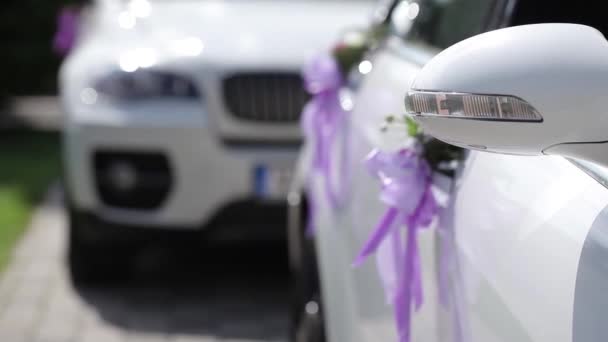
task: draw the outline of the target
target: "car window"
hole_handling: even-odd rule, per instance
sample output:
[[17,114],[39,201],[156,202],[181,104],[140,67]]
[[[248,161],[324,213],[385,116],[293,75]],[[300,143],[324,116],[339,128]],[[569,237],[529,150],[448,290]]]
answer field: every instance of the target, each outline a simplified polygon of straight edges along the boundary
[[606,20],[605,1],[594,1],[560,3],[553,0],[521,0],[516,3],[510,22],[511,26],[518,25],[544,23],[576,23],[591,26],[597,29],[607,36],[608,30],[608,20]]
[[410,19],[414,19],[411,28],[404,38],[407,42],[422,43],[435,48],[442,49],[476,34],[483,32],[494,0],[422,0],[417,2],[413,2],[415,11],[410,11]]

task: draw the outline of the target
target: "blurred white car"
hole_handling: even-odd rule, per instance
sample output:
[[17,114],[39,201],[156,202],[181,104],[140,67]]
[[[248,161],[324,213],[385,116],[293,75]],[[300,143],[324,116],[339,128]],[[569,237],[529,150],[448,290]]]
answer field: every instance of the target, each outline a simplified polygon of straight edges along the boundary
[[61,95],[67,115],[64,130],[65,174],[71,218],[70,257],[75,272],[102,274],[101,269],[115,269],[131,252],[120,253],[120,245],[132,232],[125,227],[195,229],[212,225],[220,219],[224,225],[246,223],[251,236],[281,235],[284,215],[279,211],[262,211],[272,205],[282,203],[300,140],[299,116],[306,99],[299,73],[304,62],[320,50],[327,49],[344,27],[365,24],[374,3],[370,1],[289,1],[267,0],[253,1],[183,0],[97,0],[88,7],[82,19],[78,43],[63,65],[60,74]]
[[[370,176],[361,162],[372,148],[394,148],[396,142],[378,129],[387,115],[404,112],[404,98],[413,82],[415,89],[426,91],[511,95],[530,101],[545,121],[509,122],[435,117],[429,112],[417,118],[428,133],[461,146],[498,153],[469,152],[453,180],[444,182],[451,199],[441,217],[441,234],[434,229],[421,231],[418,238],[423,273],[424,305],[413,316],[411,341],[534,342],[607,341],[608,329],[603,319],[607,306],[604,293],[608,280],[606,234],[608,204],[605,112],[607,41],[598,31],[578,26],[525,27],[481,36],[438,54],[443,49],[473,35],[503,27],[546,22],[572,22],[590,25],[608,35],[608,28],[599,7],[591,4],[563,4],[550,1],[423,0],[415,2],[417,15],[408,34],[389,37],[382,48],[367,56],[374,67],[362,80],[355,94],[349,134],[337,142],[350,147],[336,146],[336,151],[350,151],[351,192],[343,208],[334,209],[320,197],[316,203],[317,232],[312,242],[305,237],[296,215],[304,202],[297,191],[301,184],[295,183],[291,197],[292,224],[289,228],[293,267],[300,272],[301,305],[295,321],[303,341],[315,341],[323,329],[328,342],[398,341],[392,308],[386,302],[382,283],[373,259],[356,269],[351,265],[387,207],[378,198],[380,187],[378,180]],[[449,301],[440,304],[438,293],[443,284]],[[554,156],[520,156],[511,154],[544,154]],[[299,174],[305,174],[307,163],[302,163]],[[466,115],[455,109],[456,116]]]

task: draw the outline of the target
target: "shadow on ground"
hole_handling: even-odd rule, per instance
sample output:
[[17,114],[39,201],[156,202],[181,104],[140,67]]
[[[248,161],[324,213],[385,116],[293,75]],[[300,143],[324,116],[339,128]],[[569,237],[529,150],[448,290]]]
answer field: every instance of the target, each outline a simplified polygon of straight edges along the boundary
[[179,335],[190,336],[194,339],[227,339],[277,341],[286,340],[288,323],[288,288],[287,253],[284,242],[227,242],[202,245],[194,241],[200,241],[183,234],[178,240],[168,239],[149,246],[140,253],[130,279],[122,283],[94,287],[76,284],[77,293],[106,322],[133,333],[174,336]]

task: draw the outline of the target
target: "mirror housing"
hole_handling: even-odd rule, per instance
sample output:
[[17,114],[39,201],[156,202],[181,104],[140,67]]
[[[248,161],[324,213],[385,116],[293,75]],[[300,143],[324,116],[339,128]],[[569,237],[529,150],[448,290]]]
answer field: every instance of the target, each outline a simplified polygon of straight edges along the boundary
[[406,98],[407,110],[427,133],[448,143],[467,148],[502,153],[526,155],[556,154],[590,160],[608,166],[608,42],[600,32],[591,27],[573,24],[537,24],[502,29],[478,35],[456,44],[440,53],[427,63],[416,77]]

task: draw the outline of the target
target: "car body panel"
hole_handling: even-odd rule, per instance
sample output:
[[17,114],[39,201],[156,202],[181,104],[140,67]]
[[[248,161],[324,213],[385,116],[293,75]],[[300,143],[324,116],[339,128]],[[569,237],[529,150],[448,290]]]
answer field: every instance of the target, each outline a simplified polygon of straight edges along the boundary
[[[382,145],[379,134],[385,113],[400,113],[402,109],[402,95],[394,90],[407,88],[420,65],[416,63],[406,63],[390,49],[381,49],[369,58],[374,65],[373,71],[364,78],[354,98],[355,105],[351,117],[348,135],[341,135],[334,151],[348,153],[347,172],[351,178],[347,184],[350,190],[345,196],[347,200],[344,206],[333,211],[322,195],[315,197],[320,203],[316,204],[318,216],[318,234],[316,238],[319,257],[325,313],[329,341],[390,341],[397,340],[392,310],[385,297],[377,271],[375,257],[371,257],[361,267],[353,268],[352,263],[386,208],[378,198],[380,183],[368,173],[363,163],[366,156],[377,144]],[[436,341],[437,292],[435,278],[435,250],[436,236],[432,229],[420,233],[420,249],[422,254],[425,306],[414,316],[412,340]],[[323,194],[322,179],[314,177],[315,194]]]
[[[451,199],[442,211],[439,226],[419,234],[425,301],[423,308],[412,317],[412,341],[496,342],[517,341],[544,342],[580,340],[597,341],[602,329],[598,319],[591,319],[600,312],[597,305],[585,305],[593,300],[581,291],[602,292],[590,281],[608,278],[608,272],[599,260],[605,247],[601,227],[608,224],[607,217],[600,214],[608,204],[608,189],[572,162],[561,157],[528,157],[472,152],[467,155],[451,185]],[[366,172],[362,161],[372,148],[395,150],[403,146],[405,135],[380,133],[380,126],[385,116],[403,113],[403,96],[427,56],[432,56],[433,52],[413,45],[396,47],[394,41],[370,56],[374,69],[364,79],[355,95],[354,106],[347,135],[339,144],[349,144],[348,148],[336,148],[334,160],[340,160],[340,150],[350,154],[349,172],[352,176],[348,186],[350,190],[344,207],[333,209],[319,195],[317,244],[329,342],[354,341],[397,341],[391,308],[386,302],[374,261],[370,260],[360,268],[352,268],[351,263],[377,223],[385,208],[378,198],[380,188],[377,180]],[[323,181],[317,175],[313,182],[315,193],[322,193]],[[441,290],[447,291],[447,303],[440,302]],[[582,253],[586,244],[596,252]],[[585,270],[586,277],[581,278],[580,271]],[[589,234],[593,226],[597,233]]]
[[476,341],[572,341],[572,328],[575,291],[581,251],[595,219],[608,203],[608,190],[566,159],[559,157],[525,157],[483,153],[471,153],[467,159],[454,194],[453,216],[448,228],[453,230],[455,253],[448,257],[457,259],[459,267],[450,291],[464,307],[458,310],[462,324],[463,340]]

